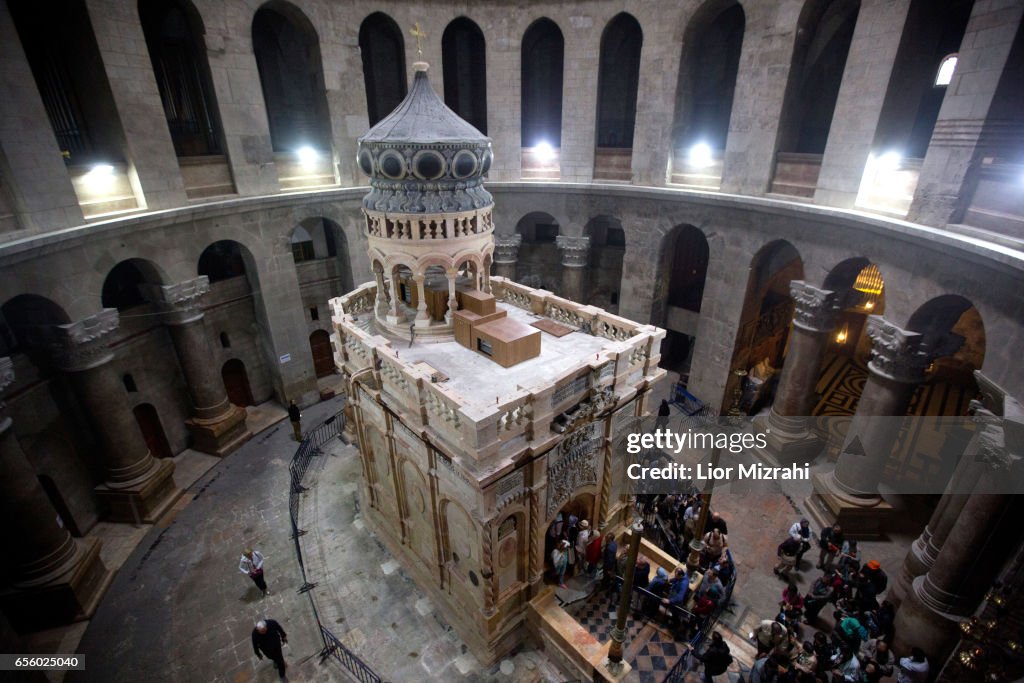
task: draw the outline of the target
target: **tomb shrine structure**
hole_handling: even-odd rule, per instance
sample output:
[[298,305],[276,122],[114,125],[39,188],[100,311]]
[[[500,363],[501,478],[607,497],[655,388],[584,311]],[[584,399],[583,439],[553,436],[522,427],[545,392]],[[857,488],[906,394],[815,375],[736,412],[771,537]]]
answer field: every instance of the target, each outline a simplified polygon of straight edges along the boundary
[[358,162],[373,187],[363,201],[368,249],[375,279],[331,301],[335,362],[346,378],[350,414],[362,461],[361,512],[365,522],[481,660],[492,663],[534,634],[569,656],[572,647],[555,616],[531,614],[531,600],[550,590],[548,530],[559,513],[578,515],[604,534],[629,522],[631,506],[626,486],[625,460],[611,449],[618,431],[633,427],[634,417],[648,414],[651,392],[666,374],[658,365],[664,330],[489,274],[494,247],[493,200],[482,184],[491,162],[491,141],[445,106],[429,84],[426,64],[416,63],[413,87],[400,105],[359,140]]

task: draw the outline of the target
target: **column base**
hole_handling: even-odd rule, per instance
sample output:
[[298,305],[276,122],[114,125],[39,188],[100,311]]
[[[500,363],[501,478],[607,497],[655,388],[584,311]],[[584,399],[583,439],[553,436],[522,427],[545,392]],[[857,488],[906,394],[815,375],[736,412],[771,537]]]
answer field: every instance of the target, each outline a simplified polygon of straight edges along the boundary
[[772,424],[771,417],[758,427],[765,429],[766,449],[756,449],[756,454],[774,466],[784,467],[795,464],[811,463],[820,454],[825,444],[824,439],[809,431],[803,430],[792,432],[782,431]]
[[146,480],[130,487],[113,489],[104,483],[94,488],[101,512],[101,517],[106,521],[153,524],[165,514],[184,492],[175,486],[173,479],[174,463],[168,460],[157,460],[158,465]]
[[78,539],[79,549],[72,567],[57,579],[45,585],[21,589],[16,586],[7,589],[0,593],[0,609],[15,630],[21,634],[56,627],[91,618],[115,575],[104,564],[100,558],[101,542],[97,539]]
[[899,515],[898,511],[879,496],[863,497],[854,497],[838,489],[831,473],[823,474],[816,473],[811,476],[815,492],[805,500],[805,506],[811,519],[822,528],[838,523],[847,538],[862,539],[877,539],[883,536],[885,527]]
[[935,671],[938,667],[935,663],[945,662],[960,639],[959,625],[963,617],[945,613],[932,609],[923,602],[920,595],[925,578],[921,576],[916,579],[898,610],[895,625],[895,641],[892,646],[894,652],[909,652],[912,647],[920,647],[926,654]]
[[198,418],[189,418],[185,423],[193,440],[191,445],[195,450],[220,457],[223,457],[236,450],[253,436],[246,426],[246,409],[232,405],[230,410],[222,417],[212,420],[205,420]]

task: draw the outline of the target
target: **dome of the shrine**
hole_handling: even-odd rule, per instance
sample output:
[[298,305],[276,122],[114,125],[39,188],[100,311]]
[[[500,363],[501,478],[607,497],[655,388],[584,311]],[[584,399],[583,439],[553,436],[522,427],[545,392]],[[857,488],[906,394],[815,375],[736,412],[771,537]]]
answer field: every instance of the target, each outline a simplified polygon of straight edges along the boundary
[[430,85],[425,62],[414,63],[415,75],[412,88],[396,109],[360,138],[357,159],[360,169],[370,177],[371,191],[362,201],[368,210],[407,213],[431,213],[473,210],[493,205],[492,197],[483,187],[483,176],[489,171],[492,160],[491,140],[445,105]]

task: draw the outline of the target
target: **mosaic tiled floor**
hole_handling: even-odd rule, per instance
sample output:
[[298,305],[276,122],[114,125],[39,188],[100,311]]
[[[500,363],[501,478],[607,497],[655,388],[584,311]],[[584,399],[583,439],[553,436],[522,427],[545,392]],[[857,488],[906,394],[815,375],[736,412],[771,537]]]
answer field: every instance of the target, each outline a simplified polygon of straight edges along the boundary
[[[668,630],[653,622],[635,618],[632,614],[627,620],[625,658],[636,672],[641,683],[660,683],[685,650],[685,645],[676,641]],[[576,620],[602,643],[608,642],[616,617],[617,599],[613,601],[602,591],[597,591],[586,600],[570,605],[566,609]]]

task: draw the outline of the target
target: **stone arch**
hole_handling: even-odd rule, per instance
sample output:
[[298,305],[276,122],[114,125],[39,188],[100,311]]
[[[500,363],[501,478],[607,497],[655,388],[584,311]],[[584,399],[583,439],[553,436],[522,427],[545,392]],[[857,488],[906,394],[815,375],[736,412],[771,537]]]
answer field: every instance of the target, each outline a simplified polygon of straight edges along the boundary
[[114,308],[120,311],[148,303],[145,287],[168,284],[162,270],[152,261],[139,258],[130,258],[120,262],[108,271],[102,286],[101,305],[105,308]]
[[418,466],[408,458],[402,458],[399,467],[402,479],[404,506],[404,525],[406,542],[415,553],[430,566],[436,566],[435,534],[430,489],[423,474]]
[[396,22],[385,13],[376,12],[367,16],[360,25],[358,40],[361,57],[369,123],[371,127],[375,125],[397,107],[407,94],[407,80],[405,68],[404,36]]
[[561,232],[560,222],[548,212],[535,211],[525,215],[517,222],[515,231],[523,237],[520,247],[517,268],[517,279],[521,284],[532,287],[548,289],[554,291],[558,289],[561,266],[560,254],[556,244],[556,238]]
[[527,512],[525,506],[515,506],[502,511],[502,519],[494,528],[492,560],[499,597],[513,587],[527,582],[529,567],[528,536],[529,530]]
[[0,307],[0,355],[6,356],[18,353],[27,353],[37,367],[44,367],[47,361],[46,352],[49,328],[55,325],[69,324],[71,321],[64,308],[48,298],[34,294],[20,294],[11,298]]
[[[484,589],[485,581],[483,574],[484,570],[481,544],[483,540],[480,528],[461,504],[456,500],[442,499],[439,507],[440,515],[442,561],[449,575],[453,579],[451,586],[463,589],[468,593],[463,596],[467,602],[474,602],[474,594]],[[460,591],[454,590],[455,595],[459,596]]]
[[823,289],[837,292],[841,301],[841,309],[837,317],[834,336],[829,343],[833,350],[852,359],[860,365],[866,364],[870,357],[871,341],[867,334],[867,316],[872,315],[883,315],[885,311],[885,298],[884,279],[878,266],[865,257],[860,256],[848,258],[835,265],[826,276],[823,283]]
[[819,155],[823,154],[860,6],[860,0],[841,0],[830,2],[823,0],[806,0],[797,24],[800,29],[797,34],[780,122],[777,149],[781,152],[790,152]]
[[474,21],[464,16],[460,16],[449,22],[442,36],[442,49],[444,100],[447,106],[485,135],[487,130],[486,46],[484,34]]
[[137,5],[140,19],[172,140],[177,156],[182,157],[220,154],[224,151],[223,133],[204,42],[205,29],[202,18],[191,0],[140,0]]
[[280,153],[292,152],[308,147],[332,157],[331,135],[319,36],[311,21],[298,7],[284,0],[270,0],[259,7],[252,20],[252,42],[264,98],[273,150]]
[[923,336],[922,345],[933,358],[933,365],[929,374],[930,380],[946,379],[953,383],[967,387],[976,387],[972,372],[983,367],[986,349],[986,338],[984,322],[979,311],[970,300],[958,294],[944,294],[933,298],[918,307],[907,322],[906,327],[909,331],[920,332]]
[[670,178],[673,183],[717,188],[720,182],[745,28],[746,17],[741,4],[732,0],[707,0],[690,19],[684,32],[673,124]]
[[289,236],[294,263],[298,264],[313,260],[326,261],[326,272],[319,275],[331,280],[330,297],[339,296],[353,289],[355,285],[347,235],[342,227],[331,218],[317,215],[303,218],[295,225]]
[[627,12],[620,12],[607,23],[601,35],[599,61],[596,136],[595,146],[599,148],[622,149],[632,149],[636,113],[643,31],[637,19]]
[[531,148],[545,142],[555,149],[561,148],[563,70],[565,43],[563,34],[557,23],[545,16],[532,22],[523,35],[521,47],[521,139],[523,148]]
[[[746,290],[726,390],[721,408],[722,413],[736,406],[742,411],[756,406],[740,404],[746,397],[743,392],[748,385],[744,376],[755,366],[767,366],[774,371],[771,376],[776,376],[784,361],[795,306],[790,293],[790,281],[804,279],[803,262],[799,252],[789,241],[778,239],[763,245],[751,259]],[[761,403],[771,401],[771,388],[767,388],[757,399]]]
[[583,228],[583,235],[590,237],[590,266],[588,294],[585,303],[599,307],[614,313],[618,312],[619,296],[622,290],[623,264],[626,245],[626,236],[621,220],[613,215],[601,214],[590,219]]
[[662,352],[662,363],[664,367],[677,371],[684,380],[688,373],[696,340],[710,255],[710,246],[704,232],[695,226],[685,223],[674,226],[661,240],[655,283],[655,315],[651,321],[667,329],[666,343]]

